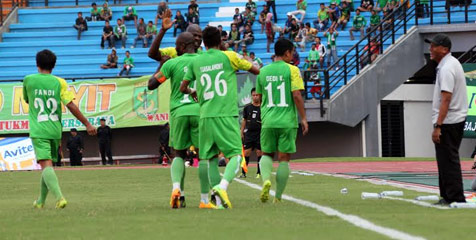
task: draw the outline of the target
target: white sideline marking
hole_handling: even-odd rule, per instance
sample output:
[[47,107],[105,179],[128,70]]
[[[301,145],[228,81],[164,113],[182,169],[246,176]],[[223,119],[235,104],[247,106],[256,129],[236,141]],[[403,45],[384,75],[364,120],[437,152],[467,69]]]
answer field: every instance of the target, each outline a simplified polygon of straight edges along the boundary
[[421,206],[433,208],[442,209],[451,209],[451,208],[443,206],[434,205],[427,202],[419,201],[411,199],[400,198],[396,197],[394,197],[386,196],[381,198],[386,199],[394,200],[403,201],[415,204]]
[[[300,205],[307,207],[312,208],[329,216],[335,216],[347,222],[360,228],[375,232],[388,237],[392,239],[407,240],[422,240],[426,238],[418,236],[414,236],[404,232],[397,230],[377,225],[367,220],[355,215],[351,215],[342,213],[332,208],[325,206],[320,205],[312,202],[300,199],[287,195],[282,195],[282,198]],[[235,181],[245,185],[254,189],[261,190],[261,186],[242,180],[235,178]],[[271,190],[270,194],[274,196],[275,192]]]

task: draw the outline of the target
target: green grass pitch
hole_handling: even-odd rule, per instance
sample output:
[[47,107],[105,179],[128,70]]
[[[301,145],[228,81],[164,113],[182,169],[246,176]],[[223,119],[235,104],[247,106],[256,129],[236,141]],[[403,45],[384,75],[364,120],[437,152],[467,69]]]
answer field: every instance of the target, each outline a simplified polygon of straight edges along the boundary
[[[40,210],[32,209],[32,203],[38,195],[40,172],[10,172],[0,173],[0,239],[274,239],[387,239],[387,237],[368,230],[359,228],[336,217],[330,217],[313,209],[287,201],[277,205],[270,203],[263,204],[258,200],[259,191],[234,181],[229,188],[229,195],[234,208],[226,210],[198,210],[199,192],[197,169],[187,167],[185,192],[187,200],[187,209],[170,209],[168,204],[171,188],[169,169],[125,169],[57,171],[63,192],[70,204],[63,210],[54,210],[54,198],[49,195],[45,208]],[[379,225],[429,239],[473,239],[471,231],[476,211],[467,209],[443,210],[423,207],[400,201],[384,200],[363,200],[359,197],[362,191],[377,192],[397,189],[392,187],[371,184],[366,182],[327,176],[303,176],[293,174],[289,181],[285,194],[339,210],[343,213],[356,215]],[[255,169],[250,167],[250,173],[246,181],[261,184],[260,180],[254,178]],[[425,194],[404,190],[406,199]],[[341,194],[340,189],[344,187],[348,188],[349,194]]]

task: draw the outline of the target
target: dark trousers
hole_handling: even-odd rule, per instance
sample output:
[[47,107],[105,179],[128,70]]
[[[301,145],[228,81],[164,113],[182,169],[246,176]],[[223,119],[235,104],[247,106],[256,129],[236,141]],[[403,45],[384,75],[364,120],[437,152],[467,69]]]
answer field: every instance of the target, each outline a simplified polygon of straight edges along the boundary
[[[112,48],[114,45],[114,35],[112,35],[106,38],[106,41],[107,39],[109,46],[108,44],[109,48]],[[101,36],[101,43],[100,45],[103,49],[104,47],[104,45],[105,41],[103,36]]]
[[100,141],[99,146],[99,148],[102,161],[102,164],[105,165],[106,165],[106,154],[108,159],[108,160],[107,164],[112,165],[113,165],[113,161],[111,149],[111,145],[110,142],[101,143]]
[[77,150],[71,150],[70,148],[70,165],[73,166],[82,166],[82,153],[81,153]]
[[465,122],[454,124],[442,124],[441,130],[440,143],[435,145],[437,162],[439,175],[439,184],[440,194],[443,199],[450,203],[453,202],[465,202],[465,196],[464,198],[462,175],[459,154],[459,149],[463,135]]
[[268,11],[271,11],[271,7],[273,10],[273,18],[275,23],[277,23],[277,19],[276,8],[275,1],[268,1],[267,3]]

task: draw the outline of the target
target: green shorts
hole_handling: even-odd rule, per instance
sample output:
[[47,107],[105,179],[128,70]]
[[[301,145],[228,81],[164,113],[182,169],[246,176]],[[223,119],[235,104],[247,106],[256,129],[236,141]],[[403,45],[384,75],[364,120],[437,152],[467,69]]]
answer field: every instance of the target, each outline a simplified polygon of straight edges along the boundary
[[297,128],[262,128],[261,131],[260,142],[261,140],[261,148],[262,152],[267,153],[273,153],[277,152],[286,153],[296,153],[296,148]]
[[204,118],[200,119],[199,130],[199,159],[209,159],[221,152],[222,152],[227,159],[237,155],[241,155],[242,151],[242,145],[240,129],[237,117],[215,117],[211,118]]
[[58,160],[58,153],[59,147],[61,140],[59,139],[48,139],[32,138],[32,141],[37,161],[44,160],[52,160],[53,162],[57,162]]
[[179,116],[181,117],[176,117],[170,120],[170,145],[176,150],[185,150],[189,148],[193,145],[193,146],[198,147],[199,141],[198,131],[199,129],[199,116]]

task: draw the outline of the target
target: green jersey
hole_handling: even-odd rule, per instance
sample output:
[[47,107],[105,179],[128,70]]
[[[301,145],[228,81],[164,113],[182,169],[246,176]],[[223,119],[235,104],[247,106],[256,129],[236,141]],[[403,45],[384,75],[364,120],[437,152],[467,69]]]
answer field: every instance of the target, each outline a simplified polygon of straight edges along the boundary
[[378,0],[378,3],[380,8],[384,8],[387,4],[388,0]]
[[97,9],[91,8],[90,12],[92,16],[93,15],[100,15],[101,9],[102,8],[95,8]]
[[353,27],[357,29],[360,29],[361,27],[365,27],[366,23],[367,25],[367,20],[361,15],[356,15],[355,17],[354,15],[353,23]]
[[319,61],[320,58],[319,51],[317,51],[317,49],[312,50],[312,48],[309,52],[308,61],[315,62],[315,61]]
[[300,2],[298,1],[296,4],[298,10],[306,10],[307,6],[307,2],[308,1],[304,0]]
[[319,20],[323,21],[329,18],[328,11],[327,13],[328,9],[326,8],[323,10],[319,10],[318,12],[318,16]]
[[297,110],[292,93],[293,91],[302,90],[304,89],[304,85],[299,68],[283,61],[277,61],[261,69],[256,81],[256,93],[262,94],[261,114],[262,124],[262,128],[298,128]]
[[215,49],[209,49],[195,58],[190,65],[184,79],[190,81],[197,80],[197,94],[200,106],[200,118],[223,117],[231,117],[238,116],[237,82],[236,73],[237,70],[249,70],[253,66],[250,62],[238,57],[237,53],[229,51],[222,51]]
[[327,33],[326,32],[325,37],[327,37],[327,48],[329,49],[333,49],[333,51],[336,47],[336,40],[338,35],[334,32],[335,33],[330,34],[332,33]]
[[380,17],[377,13],[376,15],[371,15],[370,20],[370,24],[372,25],[376,25],[380,24]]
[[156,26],[154,25],[150,26],[148,25],[146,29],[146,33],[149,34],[156,34],[157,30]]
[[23,84],[23,98],[29,105],[29,126],[30,130],[29,135],[31,138],[52,139],[61,139],[62,131],[62,126],[61,122],[62,118],[62,111],[61,102],[65,105],[71,102],[74,98],[73,92],[68,91],[67,82],[63,79],[50,74],[38,74],[27,75],[24,79]]
[[134,61],[132,57],[125,57],[123,61],[123,62],[125,65],[129,65],[134,66]]
[[[190,95],[180,92],[180,86],[188,69],[188,67],[192,62],[198,54],[188,54],[188,53],[176,58],[171,59],[164,63],[160,70],[166,79],[170,79],[171,83],[170,110],[172,117],[187,116],[199,116],[199,104],[194,101]],[[191,83],[192,87],[195,83],[195,80]]]

